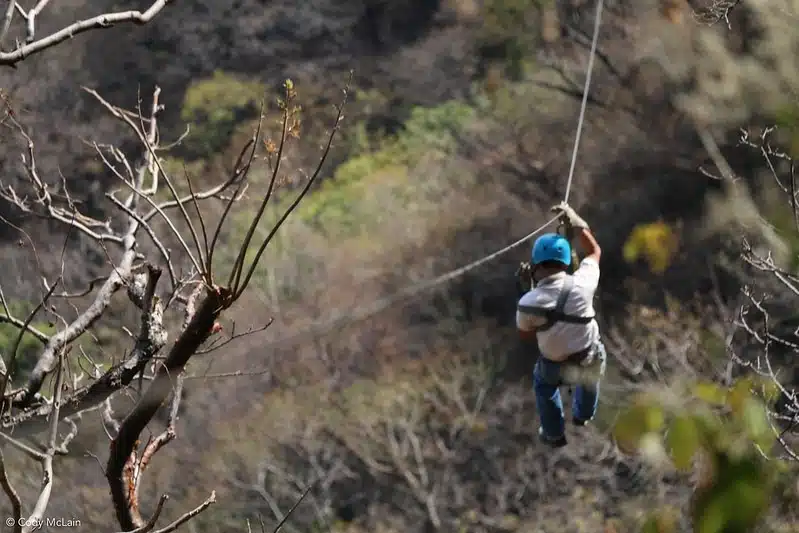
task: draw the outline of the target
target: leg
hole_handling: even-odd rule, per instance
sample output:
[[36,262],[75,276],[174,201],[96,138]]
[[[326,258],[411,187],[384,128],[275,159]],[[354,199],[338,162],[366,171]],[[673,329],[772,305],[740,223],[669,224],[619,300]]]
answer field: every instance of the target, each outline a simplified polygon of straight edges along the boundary
[[539,433],[544,441],[554,446],[561,446],[566,444],[565,437],[565,428],[563,407],[559,389],[560,379],[560,371],[559,364],[540,357],[535,366],[534,375],[534,387],[537,408],[541,424]]
[[572,410],[574,421],[577,425],[583,425],[594,418],[598,405],[601,379],[604,374],[606,365],[606,353],[604,345],[598,341],[596,348],[596,356],[597,360],[591,366],[599,371],[591,383],[583,383],[576,385],[574,394]]

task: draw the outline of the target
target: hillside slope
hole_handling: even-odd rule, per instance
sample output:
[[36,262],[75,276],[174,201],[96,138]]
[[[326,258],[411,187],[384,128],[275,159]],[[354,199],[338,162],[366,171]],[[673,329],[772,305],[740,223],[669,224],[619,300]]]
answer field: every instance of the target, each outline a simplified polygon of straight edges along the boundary
[[[198,183],[213,180],[253,127],[253,104],[265,89],[271,99],[283,78],[294,78],[305,110],[303,133],[287,158],[290,173],[313,162],[329,108],[352,67],[357,84],[345,134],[325,170],[324,183],[305,200],[267,252],[249,294],[225,317],[227,331],[276,321],[266,332],[240,339],[195,361],[175,441],[157,456],[146,478],[146,510],[167,490],[174,498],[164,516],[172,518],[216,489],[220,502],[191,524],[195,531],[230,531],[261,515],[274,524],[312,479],[319,482],[286,529],[356,531],[629,531],[654,502],[684,507],[691,493],[691,480],[646,466],[609,445],[609,425],[629,394],[654,384],[716,374],[726,363],[724,318],[746,272],[729,267],[741,231],[734,216],[725,227],[706,218],[709,199],[726,190],[723,183],[697,170],[712,167],[691,115],[676,105],[685,84],[642,50],[654,41],[683,34],[662,19],[653,2],[615,1],[606,14],[571,199],[592,224],[605,250],[598,306],[612,359],[601,419],[584,433],[570,432],[574,447],[554,455],[538,445],[529,376],[536,350],[517,341],[512,322],[515,299],[513,271],[529,254],[529,243],[447,284],[365,318],[313,334],[332,317],[354,316],[397,290],[476,260],[527,234],[547,218],[546,208],[563,198],[594,11],[590,2],[559,3],[556,36],[546,31],[544,12],[515,2],[423,1],[216,2],[195,0],[177,3],[153,25],[91,34],[21,66],[7,87],[40,144],[40,168],[56,183],[59,168],[82,199],[99,212],[113,179],[79,138],[85,135],[111,143],[131,139],[77,88],[86,83],[119,105],[134,105],[140,84],[143,101],[157,82],[167,103],[163,135],[174,139],[188,120],[197,135],[169,154],[169,165],[190,167]],[[107,485],[95,456],[104,462],[108,446],[98,416],[87,424],[60,466],[62,487],[50,508],[55,516],[81,510],[85,526],[100,530],[113,527]],[[2,266],[20,278],[2,288],[19,301],[39,292],[30,251],[12,246],[19,235],[5,229]],[[236,208],[219,257],[227,265],[266,186],[266,168],[255,168],[249,197]],[[739,149],[731,135],[720,149],[748,177],[758,205],[764,205],[761,154]],[[71,285],[107,268],[103,252],[71,247]],[[43,242],[39,254],[50,269],[59,268],[62,236],[29,219],[20,221]],[[645,232],[638,261],[630,254],[629,235],[651,223],[679,241],[674,248]],[[4,176],[18,172],[17,144],[0,147]],[[132,316],[116,308],[105,327],[116,331]],[[789,524],[795,508],[775,509],[775,523]],[[290,201],[290,187],[284,187],[269,217]],[[105,350],[126,350],[130,341],[119,334]],[[40,480],[19,475],[20,491],[32,491]],[[254,375],[202,379],[202,374],[233,371]],[[71,3],[86,12],[104,7],[100,1]],[[685,64],[697,61],[698,51],[682,51]],[[279,345],[280,339],[295,333],[299,341]],[[62,7],[48,24],[68,15]]]

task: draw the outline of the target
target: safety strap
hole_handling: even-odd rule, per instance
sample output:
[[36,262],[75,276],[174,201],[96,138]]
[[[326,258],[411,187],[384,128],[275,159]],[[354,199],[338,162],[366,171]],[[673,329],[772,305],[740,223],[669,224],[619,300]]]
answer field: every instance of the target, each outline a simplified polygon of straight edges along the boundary
[[569,295],[573,289],[574,281],[571,275],[564,276],[564,282],[559,294],[558,299],[554,308],[546,308],[535,306],[519,305],[518,308],[521,312],[544,317],[547,321],[545,324],[536,328],[539,331],[545,331],[551,328],[557,322],[564,322],[578,324],[587,324],[594,320],[594,316],[586,317],[581,317],[570,315],[564,313],[565,305]]

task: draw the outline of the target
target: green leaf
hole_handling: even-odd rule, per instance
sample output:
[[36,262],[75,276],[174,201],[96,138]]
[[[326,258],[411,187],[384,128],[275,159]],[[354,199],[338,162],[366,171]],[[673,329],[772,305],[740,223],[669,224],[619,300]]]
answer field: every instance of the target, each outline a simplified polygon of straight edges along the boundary
[[697,526],[696,533],[749,533],[768,508],[772,491],[767,470],[772,463],[761,460],[758,455],[752,453],[749,457],[739,460],[725,459],[719,468],[712,485],[696,495],[694,509],[694,519]]
[[704,505],[696,505],[694,509],[694,522],[696,525],[695,529],[696,533],[722,533],[725,525],[725,512],[723,499],[720,495],[716,495]]
[[692,460],[700,444],[700,436],[697,427],[692,417],[686,415],[677,417],[673,422],[667,435],[667,445],[669,449],[672,460],[677,468],[681,470],[687,470],[691,468],[692,464]]
[[648,431],[652,432],[660,430],[665,425],[665,416],[663,410],[660,406],[650,405],[646,411],[646,426]]
[[764,401],[768,403],[772,403],[778,400],[781,394],[780,388],[773,380],[769,379],[762,379],[760,385],[761,383],[763,397]]
[[720,406],[726,404],[726,393],[721,387],[713,383],[707,382],[699,383],[694,387],[694,394],[699,398],[708,403]]
[[728,393],[727,398],[727,403],[735,415],[741,415],[745,405],[746,400],[752,396],[751,390],[752,384],[749,379],[744,378],[737,381],[733,387]]
[[651,404],[642,403],[632,406],[622,413],[614,426],[613,431],[614,436],[623,447],[637,447],[640,440],[645,434],[657,431],[663,427],[665,420],[663,411],[660,406]]
[[742,408],[741,417],[745,428],[749,435],[754,441],[762,446],[769,444],[773,435],[768,420],[768,414],[762,403],[755,398],[751,397],[745,400]]

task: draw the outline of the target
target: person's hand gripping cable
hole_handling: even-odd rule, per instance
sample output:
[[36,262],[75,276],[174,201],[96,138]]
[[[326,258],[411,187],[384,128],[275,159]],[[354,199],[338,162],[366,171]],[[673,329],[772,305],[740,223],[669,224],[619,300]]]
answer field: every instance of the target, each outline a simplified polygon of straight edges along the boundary
[[[576,211],[565,202],[561,202],[551,208],[551,211],[557,214],[560,218],[561,224],[564,230],[564,236],[569,242],[573,242],[581,230],[590,230],[586,221],[576,213]],[[572,263],[568,269],[569,273],[573,273],[579,263],[580,260],[575,247],[572,245],[571,255],[572,259]]]

